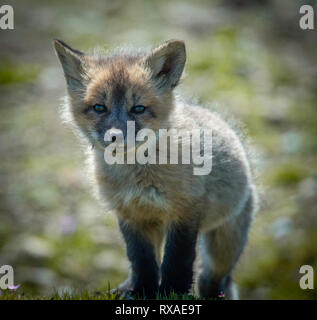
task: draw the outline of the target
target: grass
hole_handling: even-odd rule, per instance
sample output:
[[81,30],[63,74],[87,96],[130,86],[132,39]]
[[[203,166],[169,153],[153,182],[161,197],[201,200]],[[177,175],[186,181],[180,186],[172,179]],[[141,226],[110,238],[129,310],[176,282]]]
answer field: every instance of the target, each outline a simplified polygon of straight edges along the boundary
[[[131,297],[127,298],[122,298],[118,295],[110,292],[110,290],[92,291],[87,290],[83,289],[82,290],[76,289],[71,289],[60,292],[56,291],[49,295],[36,295],[29,293],[27,293],[22,290],[3,290],[0,296],[0,300],[146,300],[146,297],[135,299]],[[196,296],[188,294],[189,295],[180,295],[173,293],[169,294],[171,295],[165,296],[157,295],[156,300],[195,300],[199,299]]]

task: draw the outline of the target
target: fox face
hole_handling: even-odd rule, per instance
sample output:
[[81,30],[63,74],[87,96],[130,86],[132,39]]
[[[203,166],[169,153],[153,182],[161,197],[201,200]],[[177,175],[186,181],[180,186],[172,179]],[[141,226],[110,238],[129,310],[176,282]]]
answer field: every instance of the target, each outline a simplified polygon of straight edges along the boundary
[[116,53],[109,56],[99,56],[87,55],[80,51],[73,49],[60,40],[54,40],[54,46],[63,68],[70,100],[70,110],[75,123],[92,144],[103,148],[115,140],[114,138],[105,140],[105,134],[115,135],[121,132],[126,143],[127,133],[127,121],[134,121],[136,134],[139,130],[146,128],[156,131],[161,128],[166,128],[169,116],[173,109],[173,97],[172,90],[179,83],[184,67],[186,58],[185,47],[183,41],[169,41],[148,53],[140,53],[134,54],[122,52]]

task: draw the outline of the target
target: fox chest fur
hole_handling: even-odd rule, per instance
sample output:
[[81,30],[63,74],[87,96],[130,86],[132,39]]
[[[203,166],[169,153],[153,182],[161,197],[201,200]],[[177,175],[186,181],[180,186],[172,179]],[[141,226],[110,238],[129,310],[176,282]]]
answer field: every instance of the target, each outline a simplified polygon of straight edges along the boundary
[[107,201],[106,202],[110,209],[115,209],[120,218],[143,222],[165,223],[181,219],[185,219],[188,211],[192,208],[194,204],[198,205],[205,191],[201,184],[194,183],[191,178],[192,172],[192,168],[188,165],[173,165],[169,164],[163,165],[115,165],[110,166],[106,165],[102,159],[97,159],[99,155],[95,155],[96,167],[96,178],[98,183],[100,196]]

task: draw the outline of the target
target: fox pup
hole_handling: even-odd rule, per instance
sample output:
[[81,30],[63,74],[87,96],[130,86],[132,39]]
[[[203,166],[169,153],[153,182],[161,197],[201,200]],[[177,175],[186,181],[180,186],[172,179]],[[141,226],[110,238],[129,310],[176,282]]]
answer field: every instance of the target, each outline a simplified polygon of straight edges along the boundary
[[[231,274],[246,244],[252,217],[256,209],[256,191],[246,152],[234,131],[214,113],[200,106],[188,105],[177,97],[173,90],[181,79],[186,59],[185,44],[180,40],[170,40],[149,52],[132,52],[120,50],[108,55],[89,55],[72,48],[60,40],[54,40],[54,46],[65,75],[68,93],[65,109],[75,127],[91,146],[94,170],[94,177],[101,199],[115,209],[119,227],[126,244],[127,256],[131,264],[131,270],[128,279],[116,289],[123,295],[130,294],[141,297],[153,298],[158,294],[168,294],[172,292],[179,294],[187,294],[193,285],[194,263],[197,250],[201,263],[201,270],[197,279],[197,291],[200,296],[210,298],[222,296],[232,299],[237,297]],[[130,164],[107,164],[104,158],[104,150],[111,142],[116,143],[115,139],[105,141],[105,135],[120,130],[126,143],[127,137],[127,125],[128,121],[134,121],[136,133],[145,128],[153,130],[156,136],[160,129],[190,130],[196,128],[212,130],[212,172],[204,175],[193,175],[193,163],[177,164],[138,163]],[[165,242],[163,260],[160,252]],[[135,150],[143,144],[137,141]]]

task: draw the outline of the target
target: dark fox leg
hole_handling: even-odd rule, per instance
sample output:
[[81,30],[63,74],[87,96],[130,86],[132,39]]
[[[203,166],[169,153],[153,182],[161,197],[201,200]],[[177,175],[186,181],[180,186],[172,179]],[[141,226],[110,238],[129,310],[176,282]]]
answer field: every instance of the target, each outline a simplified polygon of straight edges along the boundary
[[133,291],[132,282],[132,280],[131,273],[130,273],[127,279],[115,288],[110,291],[110,292],[118,295],[123,298],[128,298]]
[[201,234],[200,241],[200,248],[202,267],[202,271],[198,278],[198,292],[201,297],[212,298],[223,298],[223,294],[225,299],[238,299],[234,284],[231,277],[231,273],[243,250],[247,241],[248,232],[252,217],[253,206],[252,205],[252,198],[250,198],[240,215],[230,220],[216,229],[206,233]]
[[164,295],[173,292],[180,294],[186,294],[191,289],[193,278],[193,265],[196,255],[195,251],[198,229],[198,223],[196,224],[187,225],[181,224],[173,224],[169,227],[166,241],[164,259],[161,268],[162,279],[160,287],[160,293]]
[[154,298],[158,290],[159,278],[159,269],[156,257],[155,246],[148,236],[142,232],[144,230],[133,227],[123,221],[119,221],[119,226],[124,238],[126,245],[128,258],[131,263],[131,273],[129,277],[118,289],[122,291],[132,289],[132,294],[137,297]]

